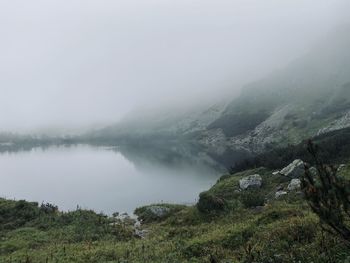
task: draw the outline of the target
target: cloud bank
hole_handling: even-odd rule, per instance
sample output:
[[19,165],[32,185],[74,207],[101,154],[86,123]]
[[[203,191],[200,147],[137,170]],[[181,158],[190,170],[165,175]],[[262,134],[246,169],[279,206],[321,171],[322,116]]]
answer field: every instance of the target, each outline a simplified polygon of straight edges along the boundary
[[349,1],[303,0],[239,0],[235,1],[215,0],[147,0],[93,0],[31,0],[0,0],[0,130],[28,130],[59,127],[76,128],[97,124],[101,125],[118,121],[125,113],[141,105],[196,102],[213,100],[225,94],[236,94],[242,84],[263,76],[306,52],[316,40],[336,26],[348,22],[346,12],[350,6]]

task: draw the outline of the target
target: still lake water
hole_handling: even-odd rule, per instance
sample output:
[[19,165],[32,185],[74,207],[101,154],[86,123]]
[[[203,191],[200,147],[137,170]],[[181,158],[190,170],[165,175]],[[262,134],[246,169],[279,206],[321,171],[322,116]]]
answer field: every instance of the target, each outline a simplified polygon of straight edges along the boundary
[[142,154],[138,151],[121,151],[117,148],[111,147],[98,147],[86,145],[76,145],[74,146],[55,146],[47,148],[36,148],[26,151],[21,151],[0,153],[0,165],[1,171],[0,196],[8,198],[25,199],[29,201],[48,202],[58,205],[60,210],[74,210],[78,206],[109,214],[116,212],[123,212],[132,213],[136,207],[148,204],[164,202],[188,204],[196,201],[200,192],[207,189],[214,184],[220,173],[216,170],[198,162],[184,162],[180,156],[174,157],[176,161],[167,162],[161,161],[164,155],[166,160],[171,159],[171,154],[152,152]]

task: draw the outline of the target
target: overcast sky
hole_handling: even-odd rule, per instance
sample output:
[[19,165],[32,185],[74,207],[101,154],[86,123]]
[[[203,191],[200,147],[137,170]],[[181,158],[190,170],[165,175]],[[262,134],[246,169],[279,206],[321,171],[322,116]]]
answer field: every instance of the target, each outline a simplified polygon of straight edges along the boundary
[[346,22],[350,5],[348,0],[174,0],[41,0],[0,0],[0,130],[28,130],[51,127],[77,127],[97,123],[103,124],[117,121],[132,108],[151,103],[160,104],[168,101],[203,100],[228,91],[235,93],[241,85],[285,65],[308,50],[314,41],[334,27]]

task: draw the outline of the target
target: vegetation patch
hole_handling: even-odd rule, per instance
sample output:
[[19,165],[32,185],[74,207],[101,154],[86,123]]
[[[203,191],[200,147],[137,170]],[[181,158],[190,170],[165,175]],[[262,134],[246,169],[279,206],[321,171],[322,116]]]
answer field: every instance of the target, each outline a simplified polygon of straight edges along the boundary
[[173,215],[181,210],[185,208],[186,207],[182,205],[168,204],[154,204],[152,205],[144,206],[136,209],[134,212],[138,217],[138,218],[144,222],[148,223],[156,221],[161,221]]

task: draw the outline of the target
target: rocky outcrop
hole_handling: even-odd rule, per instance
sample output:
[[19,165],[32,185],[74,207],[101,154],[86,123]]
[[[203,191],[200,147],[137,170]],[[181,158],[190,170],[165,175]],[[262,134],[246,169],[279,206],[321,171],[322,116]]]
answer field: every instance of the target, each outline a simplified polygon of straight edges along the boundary
[[252,188],[260,188],[262,184],[262,179],[260,175],[259,174],[255,174],[253,175],[252,175],[245,177],[240,180],[239,181],[240,188],[244,190]]
[[350,127],[350,110],[343,115],[343,116],[336,120],[332,122],[327,126],[321,129],[317,132],[317,135],[319,135],[333,131],[342,129]]
[[243,149],[249,152],[260,153],[264,151],[268,145],[276,143],[284,136],[285,132],[283,126],[285,122],[285,118],[290,111],[293,110],[293,106],[287,105],[277,109],[264,121],[260,124],[253,130],[245,134],[237,136],[230,138],[229,143],[230,146],[235,149]]
[[148,213],[152,214],[155,217],[161,218],[166,216],[170,211],[169,207],[168,209],[167,207],[154,205],[155,206],[150,206],[146,208]]
[[280,174],[291,178],[298,178],[304,174],[304,163],[302,160],[298,159],[296,159],[290,164],[284,168],[279,172]]
[[299,190],[301,186],[301,182],[300,179],[295,178],[293,179],[292,179],[287,188],[290,192],[291,191]]
[[213,129],[215,130],[203,131],[201,137],[202,138],[198,141],[203,145],[204,145],[213,152],[220,155],[224,153],[227,148],[227,139],[225,135],[222,130],[223,129]]

